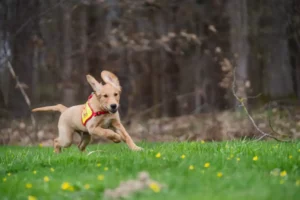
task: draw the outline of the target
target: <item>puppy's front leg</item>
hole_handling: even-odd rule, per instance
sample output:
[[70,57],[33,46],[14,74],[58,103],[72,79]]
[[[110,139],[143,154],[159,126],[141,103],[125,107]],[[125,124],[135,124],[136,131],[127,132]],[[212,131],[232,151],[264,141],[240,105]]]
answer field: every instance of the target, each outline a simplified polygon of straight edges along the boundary
[[132,150],[139,151],[144,149],[136,145],[122,124],[122,123],[116,120],[112,123],[113,125],[122,136],[124,140],[130,149]]
[[117,143],[121,142],[121,138],[122,139],[120,135],[109,129],[104,129],[100,127],[96,127],[90,126],[86,128],[88,129],[88,131],[91,135],[95,135],[108,138],[109,139],[116,143]]

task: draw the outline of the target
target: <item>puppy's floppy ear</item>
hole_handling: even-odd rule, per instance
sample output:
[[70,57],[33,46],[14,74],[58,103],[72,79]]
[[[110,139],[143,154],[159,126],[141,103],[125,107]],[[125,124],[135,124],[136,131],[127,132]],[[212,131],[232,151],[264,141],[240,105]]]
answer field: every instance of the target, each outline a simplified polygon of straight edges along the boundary
[[105,83],[111,84],[114,87],[120,91],[121,91],[121,87],[118,79],[117,76],[112,73],[108,71],[105,70],[101,72],[101,77]]
[[97,81],[94,77],[90,75],[86,75],[87,80],[95,92],[100,91],[102,87],[102,84]]

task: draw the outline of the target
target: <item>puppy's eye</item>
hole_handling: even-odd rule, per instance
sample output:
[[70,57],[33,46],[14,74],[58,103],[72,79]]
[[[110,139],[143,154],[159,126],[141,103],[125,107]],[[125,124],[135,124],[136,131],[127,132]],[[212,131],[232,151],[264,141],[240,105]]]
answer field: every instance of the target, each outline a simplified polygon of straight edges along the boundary
[[114,96],[117,96],[119,94],[115,93]]
[[104,98],[107,98],[109,96],[106,94],[102,96],[106,97]]

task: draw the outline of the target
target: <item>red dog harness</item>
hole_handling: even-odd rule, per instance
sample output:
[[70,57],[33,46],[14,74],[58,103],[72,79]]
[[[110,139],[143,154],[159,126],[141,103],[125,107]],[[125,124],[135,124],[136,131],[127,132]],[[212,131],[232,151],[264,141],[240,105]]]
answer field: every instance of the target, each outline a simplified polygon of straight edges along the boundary
[[94,111],[90,105],[89,100],[92,98],[93,94],[93,92],[88,98],[88,99],[83,108],[81,116],[81,120],[83,125],[86,126],[86,123],[93,117],[105,114],[107,114],[110,112],[106,111],[100,111],[94,112]]

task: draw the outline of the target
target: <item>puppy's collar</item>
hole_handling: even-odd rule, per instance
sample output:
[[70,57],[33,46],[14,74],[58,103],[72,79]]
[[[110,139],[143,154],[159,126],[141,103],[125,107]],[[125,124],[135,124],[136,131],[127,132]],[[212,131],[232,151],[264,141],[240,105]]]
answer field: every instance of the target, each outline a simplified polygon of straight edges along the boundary
[[106,111],[99,111],[95,112],[90,105],[89,100],[92,98],[93,94],[93,92],[88,98],[88,99],[83,108],[81,116],[81,120],[83,125],[85,126],[88,121],[93,117],[98,116],[105,114],[107,114],[110,112]]

